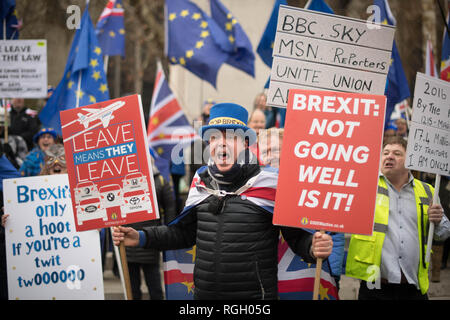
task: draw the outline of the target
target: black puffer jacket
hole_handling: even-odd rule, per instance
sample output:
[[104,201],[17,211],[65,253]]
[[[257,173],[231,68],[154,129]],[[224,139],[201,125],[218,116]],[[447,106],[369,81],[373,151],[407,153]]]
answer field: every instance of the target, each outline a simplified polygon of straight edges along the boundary
[[[278,299],[277,282],[277,252],[280,227],[272,225],[272,214],[251,202],[243,197],[236,195],[228,195],[221,198],[211,195],[203,201],[191,212],[174,225],[149,228],[144,228],[147,238],[146,246],[157,248],[161,250],[186,248],[197,244],[194,272],[195,299]],[[301,256],[308,262],[315,262],[309,252],[312,236],[302,229],[281,228],[284,237],[294,251]],[[236,190],[253,176],[259,173],[260,168],[256,165],[248,165],[242,173],[241,179],[228,189]],[[211,178],[206,169],[199,175],[206,186],[211,188]]]
[[[154,177],[156,196],[157,198],[160,216],[166,224],[173,220],[176,216],[175,199],[172,187],[170,185],[167,181],[163,179],[162,175],[154,168]],[[154,264],[159,262],[160,256],[159,251],[149,248],[126,247],[127,262],[137,263]],[[161,225],[161,219],[152,220],[144,221],[128,225],[126,226],[132,227],[137,230],[141,230],[145,227],[156,226]]]

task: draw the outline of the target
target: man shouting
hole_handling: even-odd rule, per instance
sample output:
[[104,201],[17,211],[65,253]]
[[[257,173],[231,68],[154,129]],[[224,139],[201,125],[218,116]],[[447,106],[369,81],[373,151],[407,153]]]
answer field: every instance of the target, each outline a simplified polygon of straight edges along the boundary
[[207,166],[200,168],[194,176],[185,209],[169,226],[150,227],[139,231],[130,228],[116,227],[113,234],[113,240],[117,246],[122,240],[126,246],[138,246],[149,247],[161,250],[170,250],[186,248],[197,245],[194,272],[194,299],[277,299],[277,249],[280,230],[291,249],[309,263],[315,263],[316,258],[326,258],[331,254],[333,242],[329,235],[317,232],[313,235],[301,229],[273,226],[272,218],[278,175],[274,170],[260,168],[254,155],[249,151],[248,146],[256,142],[256,133],[247,126],[248,112],[240,105],[229,103],[221,103],[211,107],[209,123],[201,128],[201,137],[209,142],[210,159]]

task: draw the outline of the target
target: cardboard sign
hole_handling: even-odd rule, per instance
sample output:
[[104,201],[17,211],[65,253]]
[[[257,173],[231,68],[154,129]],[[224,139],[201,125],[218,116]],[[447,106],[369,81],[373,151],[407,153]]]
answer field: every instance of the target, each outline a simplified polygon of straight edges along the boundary
[[417,73],[415,87],[412,118],[408,139],[407,153],[405,166],[409,169],[443,175],[450,175],[450,83],[421,73]]
[[330,231],[370,235],[372,234],[384,121],[386,97],[382,96],[332,92],[327,91],[290,90],[282,150],[273,224]]
[[88,230],[126,224],[159,218],[150,157],[145,131],[145,126],[140,97],[136,94],[87,106],[64,111],[60,113],[64,143],[76,225],[77,230]]
[[37,40],[0,40],[0,97],[5,98],[43,98],[47,97],[47,44],[45,39]]
[[42,176],[3,180],[4,200],[4,212],[9,215],[5,228],[8,286],[8,295],[10,300],[24,299],[28,300],[61,299],[104,299],[100,244],[98,231],[76,232],[73,217],[68,177],[66,173],[60,175]]
[[273,62],[267,104],[278,107],[286,107],[289,89],[332,90],[332,91],[362,93],[384,95],[386,79],[389,68],[395,27],[387,25],[376,25],[363,20],[356,19],[286,6],[281,5],[279,10],[277,30],[273,50]]

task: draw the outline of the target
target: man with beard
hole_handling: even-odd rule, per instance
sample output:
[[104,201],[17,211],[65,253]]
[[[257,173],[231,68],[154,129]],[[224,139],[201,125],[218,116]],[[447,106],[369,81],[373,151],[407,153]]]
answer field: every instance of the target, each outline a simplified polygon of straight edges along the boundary
[[247,126],[248,113],[246,109],[239,105],[231,103],[221,103],[211,107],[209,123],[201,128],[201,137],[209,142],[210,159],[207,166],[200,168],[195,174],[184,210],[170,225],[147,228],[139,232],[131,228],[116,227],[113,233],[113,241],[118,246],[122,240],[126,246],[137,246],[150,247],[160,250],[169,250],[187,248],[196,245],[194,273],[194,299],[277,299],[277,250],[280,228],[284,237],[294,252],[298,254],[308,263],[315,263],[316,258],[325,259],[330,255],[333,243],[329,235],[317,232],[313,235],[301,229],[273,226],[272,217],[278,174],[272,170],[261,169],[248,147],[256,141],[256,133]]

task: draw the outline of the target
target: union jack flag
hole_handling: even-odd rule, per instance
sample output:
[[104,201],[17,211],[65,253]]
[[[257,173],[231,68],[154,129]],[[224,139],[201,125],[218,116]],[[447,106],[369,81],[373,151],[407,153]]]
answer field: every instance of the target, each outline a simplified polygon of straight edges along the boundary
[[[316,264],[311,264],[307,263],[292,251],[282,237],[280,237],[278,248],[278,289],[280,300],[312,300],[313,294],[315,276]],[[331,275],[330,268],[328,260],[325,260],[322,265],[322,269],[319,290],[319,300],[339,300],[338,292],[335,280]]]
[[166,180],[170,182],[170,163],[180,164],[182,161],[182,151],[184,146],[190,143],[195,139],[200,138],[188,121],[176,98],[172,92],[167,82],[160,61],[157,64],[157,72],[150,109],[150,113],[147,131],[150,150],[155,159],[155,165]]
[[163,265],[166,296],[166,300],[193,300],[193,294],[194,285],[193,278],[193,271],[195,258],[196,246],[186,249],[163,251],[163,259],[164,263]]
[[125,40],[124,17],[124,11],[122,3],[122,0],[110,0],[100,16],[96,28],[96,32],[99,44],[103,51],[103,54],[111,56],[118,55],[125,56]]

